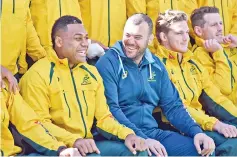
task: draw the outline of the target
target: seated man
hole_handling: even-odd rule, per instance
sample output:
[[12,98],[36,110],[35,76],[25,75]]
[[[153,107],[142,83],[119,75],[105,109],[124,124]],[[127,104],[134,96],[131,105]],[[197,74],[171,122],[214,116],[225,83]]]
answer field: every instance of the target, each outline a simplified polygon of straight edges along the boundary
[[170,79],[174,84],[184,104],[188,111],[197,123],[201,126],[203,130],[207,131],[207,134],[214,139],[216,146],[216,155],[221,156],[233,156],[237,155],[237,129],[234,125],[229,125],[223,122],[234,123],[237,127],[237,107],[227,98],[219,90],[212,82],[207,71],[200,63],[195,60],[192,52],[188,50],[189,34],[189,30],[187,22],[187,16],[184,12],[180,11],[169,10],[159,16],[156,23],[156,32],[157,38],[160,44],[159,49],[157,53],[167,69]]
[[196,35],[197,35],[195,39],[196,43],[193,48],[193,50],[195,57],[208,71],[210,76],[213,83],[219,87],[222,93],[226,96],[237,106],[237,64],[237,53],[232,51],[231,52],[231,48],[237,47],[237,37],[230,35],[223,37],[223,24],[219,13],[218,8],[212,7],[201,7],[201,8],[194,10],[191,17],[192,26]]
[[[141,14],[135,14],[127,20],[124,29],[123,40],[118,42],[103,56],[99,60],[96,65],[96,66],[104,81],[106,95],[110,110],[118,121],[128,127],[133,129],[138,136],[145,138],[149,148],[154,155],[159,156],[169,155],[172,156],[197,156],[198,154],[209,155],[214,151],[215,146],[213,140],[203,133],[199,125],[195,123],[183,106],[177,91],[169,79],[167,72],[161,61],[150,52],[147,48],[149,41],[152,41],[152,29],[153,25],[151,20],[147,15]],[[170,131],[164,131],[158,128],[158,124],[152,115],[153,109],[159,106],[162,110],[168,119],[176,128],[189,137]],[[202,151],[200,145],[204,145]]]
[[[146,145],[143,139],[136,136],[132,130],[118,123],[113,117],[108,108],[104,94],[104,89],[102,80],[95,67],[91,66],[86,63],[86,54],[88,47],[88,35],[81,21],[77,18],[73,16],[61,16],[55,23],[52,29],[52,36],[53,48],[51,48],[49,57],[41,60],[36,63],[32,67],[23,77],[20,83],[21,94],[26,101],[45,122],[45,127],[59,140],[64,142],[67,146],[77,148],[82,156],[94,153],[100,154],[103,156],[118,156],[122,155],[129,156],[136,154],[136,151],[143,151],[146,149]],[[96,124],[98,132],[105,136],[108,140],[96,141],[95,143],[91,130],[93,124]],[[145,151],[136,155],[146,155]],[[119,141],[119,140],[125,140],[125,144]],[[109,141],[111,140],[118,140],[116,141]]]
[[[23,149],[19,147],[14,144],[14,139],[12,134],[9,128],[14,128],[20,135],[24,141],[26,143],[32,147],[35,151],[29,155],[37,155],[54,156],[61,155],[76,156],[80,155],[77,149],[73,148],[67,148],[63,142],[58,141],[46,130],[44,126],[44,122],[40,122],[39,118],[31,108],[24,102],[22,98],[18,92],[14,94],[9,92],[9,85],[7,81],[2,79],[2,74],[1,72],[0,80],[1,83],[5,83],[5,88],[0,88],[1,90],[0,94],[1,100],[1,113],[0,111],[1,119],[1,145],[0,150],[1,156],[13,156],[21,154],[22,155],[28,155],[26,154],[22,154],[22,150]],[[1,71],[3,67],[1,65]],[[27,149],[27,148],[22,148]]]

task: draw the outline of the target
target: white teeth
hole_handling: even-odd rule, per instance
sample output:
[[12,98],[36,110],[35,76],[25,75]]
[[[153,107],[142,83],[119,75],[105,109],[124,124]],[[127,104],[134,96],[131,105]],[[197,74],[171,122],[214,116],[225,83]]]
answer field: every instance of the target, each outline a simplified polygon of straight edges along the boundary
[[135,50],[135,48],[131,47],[126,47],[130,50]]

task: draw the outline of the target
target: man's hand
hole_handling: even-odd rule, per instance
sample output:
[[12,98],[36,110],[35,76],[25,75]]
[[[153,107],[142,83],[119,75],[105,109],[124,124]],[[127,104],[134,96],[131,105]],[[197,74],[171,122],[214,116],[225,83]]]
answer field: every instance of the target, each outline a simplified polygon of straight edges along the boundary
[[125,140],[125,144],[131,152],[135,155],[137,151],[144,151],[148,149],[146,148],[148,148],[144,139],[137,136],[133,134],[129,134],[129,136],[128,134]]
[[157,156],[168,156],[168,155],[165,148],[159,141],[152,139],[146,139],[146,142],[148,146],[148,152],[149,156],[152,156],[152,153],[156,155]]
[[[215,148],[215,144],[212,138],[208,137],[206,134],[202,133],[199,133],[195,135],[194,138],[194,144],[199,154],[201,154],[203,156],[208,156],[212,154],[214,152]],[[201,150],[201,147],[199,146],[203,145],[203,150]]]
[[100,42],[95,40],[88,39],[89,47],[88,45],[87,56],[89,59],[92,59],[96,57],[100,57],[104,55],[105,54],[105,50],[106,50],[110,49],[104,45]]
[[96,57],[100,57],[104,55],[105,53],[104,49],[97,43],[93,43],[89,45],[88,48],[87,53],[87,57],[90,59],[92,59]]
[[81,155],[78,150],[77,148],[67,148],[63,150],[62,150],[59,155],[61,157],[73,157],[74,156],[81,157]]
[[207,51],[211,53],[211,54],[219,50],[223,49],[221,45],[220,45],[216,39],[212,39],[208,40],[205,40],[203,46],[204,44],[204,47],[206,50]]
[[223,41],[224,44],[229,44],[229,46],[227,47],[232,48],[237,47],[237,37],[233,35],[229,34],[230,35],[224,36]]
[[217,121],[213,128],[213,130],[214,130],[223,135],[227,138],[233,138],[237,137],[237,129],[236,127],[232,125],[226,124],[220,121]]
[[9,90],[10,92],[14,92],[15,95],[17,91],[19,91],[18,83],[16,79],[13,75],[9,70],[2,66],[1,67],[1,74],[0,78],[1,76],[0,82],[1,88],[5,88],[5,86],[4,82],[1,80],[5,78],[8,80],[9,84]]
[[100,152],[96,145],[94,140],[92,139],[77,139],[74,144],[73,147],[78,149],[80,153],[82,156],[86,156],[87,153],[94,153],[94,152],[98,154],[100,154]]

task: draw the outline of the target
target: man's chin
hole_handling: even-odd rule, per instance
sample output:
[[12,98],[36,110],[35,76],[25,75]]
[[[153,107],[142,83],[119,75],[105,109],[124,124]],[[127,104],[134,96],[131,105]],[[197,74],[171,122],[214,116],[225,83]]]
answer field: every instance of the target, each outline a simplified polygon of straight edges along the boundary
[[214,38],[216,39],[218,43],[222,44],[223,42],[224,36],[218,36]]
[[129,56],[133,56],[134,52],[130,51],[125,51],[125,55],[129,58],[131,57]]
[[86,57],[85,59],[81,59],[76,61],[76,64],[82,63],[86,63],[87,62]]
[[135,57],[136,56],[132,53],[128,53],[130,54],[126,54],[127,58],[130,58],[131,59]]
[[224,42],[222,37],[221,39],[217,39],[217,41],[219,44],[223,44]]
[[182,48],[184,49],[180,49],[176,52],[185,53],[188,51],[188,48]]

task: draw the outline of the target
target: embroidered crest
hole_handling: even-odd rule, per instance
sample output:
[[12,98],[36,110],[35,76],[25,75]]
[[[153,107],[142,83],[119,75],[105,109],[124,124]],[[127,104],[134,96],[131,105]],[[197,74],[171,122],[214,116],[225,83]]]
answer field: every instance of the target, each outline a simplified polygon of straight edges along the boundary
[[81,85],[86,85],[91,84],[90,77],[86,74],[83,79],[83,83],[82,81]]
[[196,75],[197,73],[196,69],[193,65],[190,70],[190,71],[192,75]]
[[230,49],[230,53],[229,57],[234,56],[232,55],[236,55],[237,51],[237,48],[232,48]]

